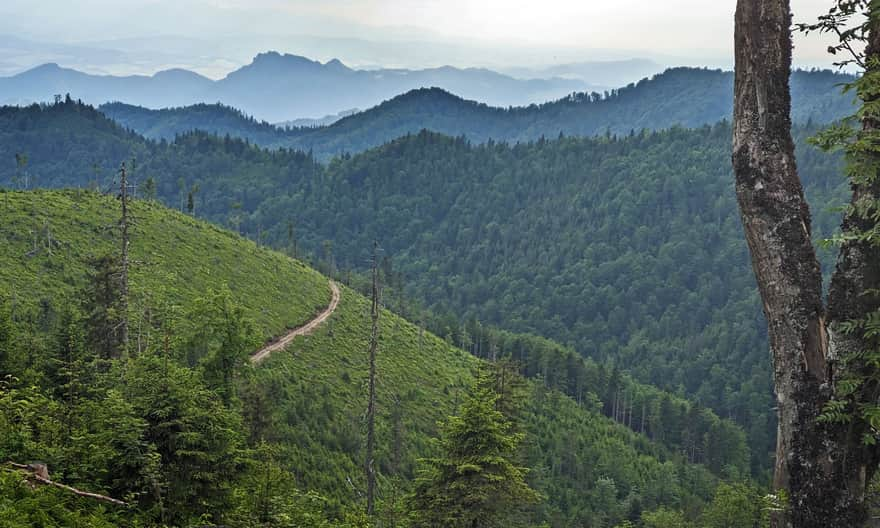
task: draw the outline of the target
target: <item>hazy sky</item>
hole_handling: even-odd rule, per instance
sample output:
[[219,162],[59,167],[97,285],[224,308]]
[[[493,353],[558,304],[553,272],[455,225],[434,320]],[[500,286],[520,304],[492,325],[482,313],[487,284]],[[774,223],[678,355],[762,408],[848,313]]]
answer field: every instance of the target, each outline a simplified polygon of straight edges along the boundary
[[[0,49],[0,71],[25,68],[63,51],[79,67],[114,73],[149,72],[168,66],[190,67],[216,77],[248,61],[255,52],[270,49],[326,60],[336,57],[353,66],[393,66],[412,67],[441,65],[506,67],[546,65],[562,62],[647,57],[666,65],[684,64],[730,67],[732,63],[733,14],[736,0],[39,0],[1,0],[0,11]],[[830,65],[831,60],[824,52],[828,42],[814,36],[796,39],[795,62],[801,66]],[[826,9],[831,0],[791,0],[796,21],[810,21]],[[74,53],[47,45],[61,43],[80,46]],[[29,43],[9,44],[9,37],[24,39]]]

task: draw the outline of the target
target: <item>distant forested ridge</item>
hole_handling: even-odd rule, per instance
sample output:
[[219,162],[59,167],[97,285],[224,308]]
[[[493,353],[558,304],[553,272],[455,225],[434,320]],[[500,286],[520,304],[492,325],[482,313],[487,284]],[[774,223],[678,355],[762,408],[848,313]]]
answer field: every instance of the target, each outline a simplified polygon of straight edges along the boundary
[[[676,68],[629,86],[603,93],[578,93],[553,102],[525,107],[496,108],[464,99],[438,88],[412,90],[368,110],[342,119],[326,127],[282,129],[254,121],[236,110],[222,105],[202,105],[162,110],[152,110],[119,103],[101,106],[101,110],[117,122],[150,138],[171,140],[177,135],[195,130],[244,138],[265,147],[285,147],[311,151],[321,160],[346,153],[356,153],[382,144],[406,134],[426,129],[452,136],[463,136],[473,142],[481,143],[489,140],[513,142],[565,136],[591,136],[665,129],[674,126],[693,128],[730,118],[732,112],[733,72],[688,68]],[[792,74],[793,121],[800,124],[832,122],[852,113],[854,109],[849,96],[841,94],[840,85],[851,80],[851,76],[824,71],[797,71]]]
[[[294,242],[301,251],[337,270],[363,269],[371,240],[380,240],[407,293],[437,315],[432,328],[454,341],[463,343],[462,330],[479,322],[515,332],[543,335],[603,364],[610,362],[634,379],[685,396],[744,426],[752,449],[753,470],[769,467],[773,433],[767,348],[758,300],[734,203],[729,163],[731,130],[726,122],[701,128],[537,141],[515,145],[491,141],[479,144],[426,131],[410,135],[356,156],[343,156],[324,166],[308,154],[287,150],[264,151],[238,140],[191,132],[172,142],[151,142],[126,132],[90,107],[70,102],[51,106],[0,110],[0,184],[106,187],[119,160],[136,159],[135,180],[154,179],[159,199],[184,210],[192,193],[194,214],[282,247]],[[800,170],[816,215],[813,228],[818,238],[832,234],[839,218],[830,208],[846,191],[837,160],[803,145],[816,128],[797,128]],[[564,362],[536,366],[542,376],[563,379]],[[14,153],[28,152],[27,166],[15,168]],[[639,409],[627,418],[638,423]]]
[[240,138],[265,147],[278,147],[308,132],[308,129],[288,128],[281,128],[264,121],[259,121],[234,108],[219,103],[211,104],[199,104],[183,107],[155,110],[118,102],[102,104],[98,110],[123,126],[151,139],[161,139],[172,140],[179,135],[198,130],[221,136]]

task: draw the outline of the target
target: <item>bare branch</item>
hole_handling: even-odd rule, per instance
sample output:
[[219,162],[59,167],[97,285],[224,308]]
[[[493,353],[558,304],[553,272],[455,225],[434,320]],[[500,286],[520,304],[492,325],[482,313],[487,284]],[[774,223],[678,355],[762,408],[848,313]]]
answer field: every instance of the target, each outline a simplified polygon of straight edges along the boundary
[[[126,502],[104,495],[85,491],[54,481],[47,477],[39,474],[32,463],[28,465],[11,462],[5,463],[12,468],[7,470],[26,474],[25,476],[26,480],[36,482],[40,484],[52,486],[65,490],[76,495],[121,506],[130,506]],[[45,468],[45,466],[39,465],[40,467]]]

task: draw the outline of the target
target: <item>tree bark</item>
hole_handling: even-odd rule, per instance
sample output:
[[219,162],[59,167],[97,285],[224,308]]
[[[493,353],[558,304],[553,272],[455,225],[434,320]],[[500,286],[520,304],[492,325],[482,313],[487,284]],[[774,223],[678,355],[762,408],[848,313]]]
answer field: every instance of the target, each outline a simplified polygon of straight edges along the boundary
[[[825,424],[817,420],[833,394],[835,361],[863,344],[837,330],[839,322],[862,317],[874,306],[860,295],[869,288],[876,288],[880,251],[866,244],[850,243],[843,246],[831,290],[829,317],[832,324],[826,328],[820,270],[811,241],[810,214],[797,173],[790,123],[791,14],[788,0],[738,0],[735,37],[736,63],[733,157],[738,203],[769,330],[779,422],[773,487],[786,490],[789,498],[787,513],[773,517],[774,527],[799,528],[850,528],[862,526],[868,521],[864,500],[865,484],[876,465],[872,450],[862,445],[860,426],[847,424]],[[854,187],[854,201],[872,190]]]
[[[821,411],[827,368],[827,342],[823,312],[820,268],[811,241],[810,214],[797,173],[790,122],[791,16],[788,0],[739,0],[736,9],[735,46],[736,64],[733,157],[738,203],[769,330],[777,401],[778,427],[774,487],[788,490],[792,515],[787,519],[775,518],[775,526],[815,526],[796,521],[799,512],[813,507],[808,501],[819,483],[822,463],[817,463],[818,417]],[[846,526],[829,519],[832,523],[821,526]]]

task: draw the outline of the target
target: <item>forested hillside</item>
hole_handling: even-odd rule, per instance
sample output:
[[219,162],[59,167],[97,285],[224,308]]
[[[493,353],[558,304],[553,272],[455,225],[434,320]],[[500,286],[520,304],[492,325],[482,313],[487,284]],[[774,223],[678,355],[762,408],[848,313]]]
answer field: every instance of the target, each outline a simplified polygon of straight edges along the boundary
[[[733,73],[678,67],[632,85],[605,93],[581,93],[553,102],[525,107],[496,108],[463,99],[439,88],[414,90],[387,101],[369,110],[344,118],[327,127],[296,129],[278,129],[258,123],[223,105],[206,105],[164,110],[151,110],[123,104],[103,105],[101,110],[124,126],[151,138],[173,140],[176,135],[197,130],[243,138],[266,147],[290,147],[314,152],[321,160],[345,153],[356,153],[423,129],[466,138],[473,142],[484,142],[490,139],[511,142],[555,138],[561,134],[568,136],[592,136],[604,134],[627,134],[632,131],[665,129],[674,126],[697,127],[731,118],[732,107]],[[840,85],[852,78],[827,71],[798,71],[792,75],[793,119],[796,123],[828,123],[854,112],[849,97],[841,94]]]
[[248,215],[267,196],[296,188],[302,181],[314,179],[323,169],[311,156],[297,151],[282,150],[267,152],[253,148],[243,140],[217,138],[204,133],[188,134],[171,143],[148,141],[134,133],[127,132],[92,107],[69,100],[60,104],[41,107],[36,105],[22,109],[11,107],[0,108],[0,184],[22,189],[37,187],[74,187],[98,189],[104,191],[111,189],[121,162],[128,161],[130,178],[138,187],[137,192],[148,197],[157,196],[173,207],[185,210],[191,193],[193,211],[200,216],[205,216],[222,225],[236,226],[245,221]]
[[[380,237],[406,283],[405,289],[437,314],[449,314],[433,327],[458,339],[464,322],[475,321],[552,338],[600,361],[610,360],[639,380],[688,396],[747,428],[757,468],[770,464],[774,430],[765,337],[760,324],[761,312],[736,211],[729,165],[729,125],[718,126],[594,140],[568,139],[510,147],[499,143],[473,147],[465,141],[423,132],[350,159],[330,164],[322,192],[269,199],[255,212],[254,221],[265,224],[285,210],[298,209],[296,221],[307,245],[318,249],[323,239],[334,240],[333,256],[338,266],[358,267],[358,254],[345,241]],[[800,129],[799,168],[816,215],[813,228],[817,238],[831,236],[840,221],[832,206],[841,204],[847,188],[835,159],[802,144],[811,131]],[[330,224],[314,222],[309,207],[339,214]]]
[[[0,310],[0,460],[48,462],[54,480],[128,501],[129,507],[105,505],[49,487],[29,488],[14,473],[0,472],[0,521],[9,526],[54,525],[118,526],[216,524],[235,526],[285,525],[361,527],[366,360],[370,331],[369,302],[351,289],[344,289],[338,310],[313,335],[300,339],[255,368],[246,364],[247,357],[266,337],[308,319],[329,301],[326,279],[290,257],[255,246],[251,241],[148,201],[133,201],[131,343],[125,354],[104,339],[119,315],[113,257],[118,246],[118,200],[89,191],[0,192],[0,234],[7,243],[3,253]],[[538,382],[525,382],[506,373],[506,402],[523,401],[518,420],[525,436],[521,460],[530,470],[527,481],[544,496],[536,507],[523,509],[518,520],[528,524],[614,526],[620,522],[675,510],[697,519],[712,499],[718,479],[706,467],[732,480],[742,476],[748,455],[739,432],[703,411],[711,428],[700,435],[700,446],[713,448],[706,466],[687,464],[683,455],[600,415],[595,385],[589,383],[576,401]],[[379,517],[392,524],[411,514],[404,497],[411,489],[420,457],[436,455],[437,422],[452,414],[467,395],[478,366],[486,364],[386,310],[380,320],[377,465],[381,475]],[[722,485],[716,503],[733,495],[756,501],[756,490]]]
[[[92,163],[137,158],[135,178],[167,203],[282,247],[293,246],[328,269],[363,269],[372,239],[380,240],[407,293],[438,317],[426,317],[434,330],[460,344],[470,340],[461,329],[490,325],[552,338],[601,363],[610,362],[636,379],[691,398],[742,425],[748,433],[754,471],[769,468],[773,431],[766,338],[758,329],[761,316],[734,202],[729,167],[729,125],[589,139],[568,138],[511,146],[492,142],[477,146],[465,141],[423,131],[358,156],[337,159],[324,168],[307,155],[288,151],[261,151],[236,140],[191,133],[172,143],[152,143],[123,132],[93,109],[70,102],[45,108],[5,109],[0,115],[0,159],[6,160],[0,182],[29,181],[30,185],[87,186],[95,179]],[[814,228],[817,238],[832,234],[839,218],[831,209],[846,190],[835,159],[803,145],[814,129],[799,129],[799,165],[815,215]],[[102,189],[112,177],[113,166],[97,172]],[[28,163],[15,168],[15,152],[29,152]],[[616,392],[601,395],[613,408]]]

